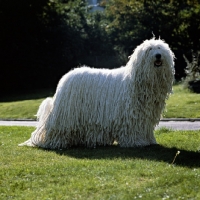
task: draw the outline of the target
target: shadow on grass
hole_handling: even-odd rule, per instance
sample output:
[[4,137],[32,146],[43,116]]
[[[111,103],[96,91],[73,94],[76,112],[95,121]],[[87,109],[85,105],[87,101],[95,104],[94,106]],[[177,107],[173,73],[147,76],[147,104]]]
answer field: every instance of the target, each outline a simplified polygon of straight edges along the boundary
[[91,149],[80,147],[73,148],[65,150],[54,150],[57,154],[62,155],[64,155],[80,159],[114,159],[118,158],[123,159],[141,159],[150,160],[169,163],[170,164],[172,163],[177,152],[178,151],[180,151],[180,153],[176,158],[174,164],[177,165],[191,168],[194,167],[200,167],[200,152],[196,152],[178,149],[174,147],[172,148],[167,147],[160,145],[154,145],[145,147],[135,148],[121,148],[118,146],[116,146],[112,145],[114,146],[100,147],[99,147],[95,149]]

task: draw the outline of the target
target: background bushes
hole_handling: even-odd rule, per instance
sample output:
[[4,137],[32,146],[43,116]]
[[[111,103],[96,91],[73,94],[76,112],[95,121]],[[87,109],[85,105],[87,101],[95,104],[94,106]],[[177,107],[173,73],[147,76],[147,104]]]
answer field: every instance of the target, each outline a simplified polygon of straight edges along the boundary
[[113,42],[115,47],[120,51],[126,52],[130,55],[135,46],[141,43],[143,40],[151,38],[154,34],[157,38],[160,37],[167,42],[175,53],[177,59],[175,60],[176,64],[176,79],[180,79],[185,76],[184,69],[186,65],[185,61],[183,58],[183,53],[189,53],[193,49],[199,49],[200,41],[198,36],[200,33],[200,6],[199,1],[186,1],[182,2],[177,0],[163,0],[157,1],[147,0],[142,1],[120,0],[110,0],[106,10],[106,14],[108,22],[108,33]]
[[142,1],[130,0],[111,0],[102,2],[105,8],[105,12],[93,14],[89,12],[85,1],[79,0],[21,0],[17,1],[13,0],[0,0],[0,64],[1,68],[0,79],[0,90],[9,92],[13,90],[30,89],[50,87],[56,87],[57,83],[61,76],[72,68],[82,64],[99,67],[107,67],[112,68],[117,67],[126,63],[128,55],[132,54],[133,49],[144,40],[150,38],[154,35],[158,38],[159,36],[167,42],[175,53],[176,57],[176,79],[179,80],[185,76],[185,71],[186,63],[183,57],[184,53],[189,60],[191,56],[191,49],[196,52],[200,47],[200,43],[199,39],[200,31],[200,2],[196,0],[192,1],[164,0],[153,1],[147,0]]

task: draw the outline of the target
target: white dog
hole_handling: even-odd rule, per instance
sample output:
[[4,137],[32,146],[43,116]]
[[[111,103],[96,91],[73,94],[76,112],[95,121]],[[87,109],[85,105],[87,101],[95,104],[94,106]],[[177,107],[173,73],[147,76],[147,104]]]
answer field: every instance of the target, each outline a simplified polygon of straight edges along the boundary
[[30,139],[21,145],[35,146],[52,149],[63,148],[67,148],[76,145],[83,145],[89,147],[94,147],[97,145],[112,145],[115,140],[122,147],[129,147],[144,146],[156,143],[153,131],[155,127],[159,122],[163,110],[165,106],[165,102],[172,90],[172,84],[174,76],[174,55],[167,44],[160,39],[153,38],[145,41],[135,49],[129,61],[125,67],[110,70],[108,69],[96,69],[83,66],[83,67],[74,69],[62,77],[57,87],[56,93],[53,98],[48,98],[42,102],[37,114],[39,120],[37,128],[32,134]]

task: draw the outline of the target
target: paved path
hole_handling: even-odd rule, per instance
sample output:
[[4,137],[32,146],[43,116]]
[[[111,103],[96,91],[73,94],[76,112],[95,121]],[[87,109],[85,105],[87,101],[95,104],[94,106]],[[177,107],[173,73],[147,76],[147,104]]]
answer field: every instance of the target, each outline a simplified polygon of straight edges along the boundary
[[193,121],[195,122],[187,121],[162,121],[158,124],[160,125],[156,128],[164,127],[171,128],[177,130],[200,130],[200,121]]
[[1,121],[0,122],[0,126],[36,126],[37,125],[37,121],[20,121],[22,120],[19,121],[15,120],[17,121],[13,121],[7,120],[9,121],[5,120],[6,121],[3,120]]
[[[155,127],[158,128],[165,127],[174,129],[175,130],[200,130],[200,121],[193,121],[195,122],[189,121],[160,121],[159,126]],[[36,126],[37,124],[37,122],[35,121],[0,121],[0,126]]]

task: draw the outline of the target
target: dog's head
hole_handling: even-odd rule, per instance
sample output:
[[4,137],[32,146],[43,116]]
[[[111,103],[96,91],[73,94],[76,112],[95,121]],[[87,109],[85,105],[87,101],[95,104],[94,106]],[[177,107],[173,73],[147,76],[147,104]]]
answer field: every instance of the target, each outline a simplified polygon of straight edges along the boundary
[[161,39],[155,40],[157,39],[153,38],[149,40],[145,40],[141,45],[137,47],[138,49],[138,53],[143,55],[144,57],[145,55],[146,64],[152,66],[156,68],[165,67],[173,67],[174,65],[174,55],[170,48],[169,49],[169,45],[162,40]]
[[163,41],[164,40],[158,39],[153,38],[149,40],[146,40],[136,48],[131,56],[129,61],[127,64],[127,74],[139,83],[143,83],[143,85],[146,84],[145,88],[146,87],[150,85],[156,87],[169,88],[167,89],[169,92],[174,78],[175,69],[174,71],[174,54],[171,50],[168,44]]
[[168,44],[163,41],[164,40],[158,39],[153,38],[149,40],[146,40],[135,49],[133,53],[130,57],[130,59],[126,66],[127,66],[126,71],[127,75],[133,78],[132,80],[137,80],[138,84],[140,82],[144,83],[152,85],[159,85],[159,87],[163,87],[164,82],[169,91],[171,86],[174,79],[174,72],[175,74],[174,65],[174,59],[175,57]]
[[135,49],[133,54],[130,56],[130,60],[129,62],[132,66],[134,69],[137,65],[140,69],[142,64],[144,66],[141,68],[150,68],[157,69],[168,68],[166,67],[173,69],[174,65],[174,54],[171,50],[168,44],[163,41],[164,40],[158,39],[153,38],[149,40],[146,40]]

